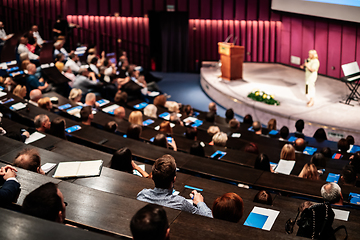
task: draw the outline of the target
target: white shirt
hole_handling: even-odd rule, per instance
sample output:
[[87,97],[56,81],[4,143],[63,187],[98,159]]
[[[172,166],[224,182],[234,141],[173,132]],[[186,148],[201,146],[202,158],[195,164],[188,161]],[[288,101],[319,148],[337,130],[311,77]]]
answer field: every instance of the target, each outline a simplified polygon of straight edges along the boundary
[[80,67],[76,62],[71,59],[68,59],[65,65],[65,66],[70,67],[70,69],[74,72],[78,73],[80,71]]
[[97,75],[99,74],[99,71],[97,67],[95,66],[97,65],[91,64],[89,65],[91,70]]
[[33,32],[33,36],[36,37],[37,44],[42,45],[44,42],[41,36],[40,37],[40,33],[37,31],[38,32]]
[[6,38],[7,36],[7,35],[4,29],[1,29],[0,32],[0,39]]
[[25,53],[24,52],[28,54],[30,60],[36,60],[40,57],[39,56],[35,54],[30,51],[29,50],[24,44],[19,44],[18,47],[18,54],[20,55],[21,53]]

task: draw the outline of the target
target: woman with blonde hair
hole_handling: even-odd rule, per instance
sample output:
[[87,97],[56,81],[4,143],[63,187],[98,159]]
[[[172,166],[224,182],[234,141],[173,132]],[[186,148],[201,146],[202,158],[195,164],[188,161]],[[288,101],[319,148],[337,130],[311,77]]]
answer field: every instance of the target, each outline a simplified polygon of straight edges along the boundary
[[139,111],[132,111],[129,116],[128,122],[132,123],[133,124],[137,124],[141,126],[143,125],[143,114]]
[[144,115],[149,117],[156,118],[157,118],[157,109],[155,105],[154,104],[150,104],[146,106],[143,111],[144,111]]
[[285,160],[295,160],[295,151],[294,147],[290,144],[285,144],[282,149],[280,155],[280,159]]
[[165,105],[166,109],[167,107],[169,111],[172,112],[178,113],[179,111],[179,104],[177,102],[173,101],[166,101]]
[[17,85],[13,91],[13,94],[21,98],[22,99],[26,96],[27,92],[26,86],[23,86],[19,84],[20,85]]
[[39,107],[46,110],[50,111],[52,108],[52,104],[49,97],[45,97],[40,99],[39,98],[38,105]]
[[319,180],[319,174],[315,165],[311,163],[306,163],[303,168],[299,175],[297,176],[299,177],[307,179],[315,180]]
[[306,95],[309,100],[307,104],[308,108],[314,105],[315,90],[315,83],[317,79],[319,67],[320,67],[320,63],[318,59],[318,55],[316,51],[317,50],[310,50],[309,53],[309,57],[306,59],[304,64],[300,66],[301,70],[305,68],[305,87],[306,87],[305,91]]
[[82,94],[82,90],[80,89],[75,88],[71,89],[70,93],[68,99],[69,97],[69,100],[73,101],[78,104],[81,103]]

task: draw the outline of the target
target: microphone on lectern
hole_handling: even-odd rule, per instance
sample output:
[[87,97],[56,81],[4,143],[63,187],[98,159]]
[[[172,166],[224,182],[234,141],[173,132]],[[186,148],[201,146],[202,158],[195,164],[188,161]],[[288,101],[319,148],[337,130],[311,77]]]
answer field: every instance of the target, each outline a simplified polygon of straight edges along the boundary
[[234,34],[230,34],[226,39],[224,42],[224,43],[228,43],[228,42],[233,35]]

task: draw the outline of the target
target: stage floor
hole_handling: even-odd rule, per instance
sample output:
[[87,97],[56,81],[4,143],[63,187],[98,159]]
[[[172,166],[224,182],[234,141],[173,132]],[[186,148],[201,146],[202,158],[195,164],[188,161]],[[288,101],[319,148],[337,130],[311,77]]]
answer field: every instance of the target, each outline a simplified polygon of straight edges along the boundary
[[[305,74],[303,70],[290,67],[279,64],[261,63],[244,63],[243,70],[243,80],[228,81],[218,77],[221,75],[219,67],[211,66],[213,62],[203,62],[203,67],[201,69],[201,84],[204,91],[219,104],[227,108],[232,107],[236,113],[243,116],[247,114],[252,114],[254,120],[258,120],[265,125],[272,117],[277,119],[277,127],[280,128],[284,125],[288,126],[291,131],[295,131],[294,124],[296,120],[303,119],[307,124],[304,130],[305,135],[312,136],[315,130],[320,127],[324,127],[328,133],[330,139],[337,140],[332,133],[345,135],[350,134],[360,136],[360,104],[356,101],[352,101],[353,107],[339,102],[345,99],[350,92],[344,83],[335,79],[319,76],[316,83],[316,88],[315,103],[313,107],[306,107],[307,99],[305,95]],[[273,106],[250,99],[246,96],[253,90],[259,90],[274,95],[276,100],[280,101],[280,106]],[[360,137],[356,137],[360,142]]]

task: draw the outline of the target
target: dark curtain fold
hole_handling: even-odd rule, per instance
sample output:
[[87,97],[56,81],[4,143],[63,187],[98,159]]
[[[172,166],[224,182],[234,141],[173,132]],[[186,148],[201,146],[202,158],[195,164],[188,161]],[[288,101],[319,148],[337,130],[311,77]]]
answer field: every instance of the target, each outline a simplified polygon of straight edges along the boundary
[[188,14],[181,12],[153,12],[149,14],[150,26],[150,41],[151,55],[156,63],[157,69],[158,71],[169,72],[187,72],[188,50]]

